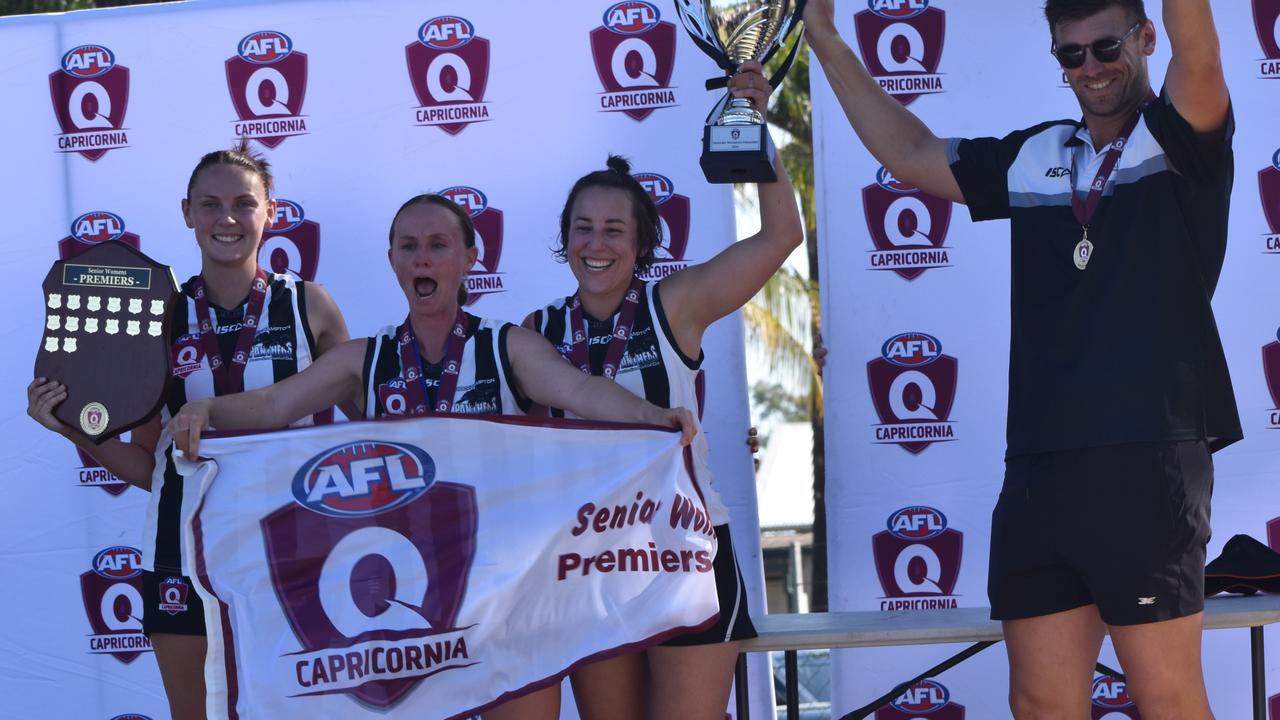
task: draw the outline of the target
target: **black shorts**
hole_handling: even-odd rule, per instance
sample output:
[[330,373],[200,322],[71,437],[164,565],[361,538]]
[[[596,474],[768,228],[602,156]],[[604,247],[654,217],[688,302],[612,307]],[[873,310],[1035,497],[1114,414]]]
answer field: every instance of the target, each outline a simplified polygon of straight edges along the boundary
[[713,644],[755,638],[757,634],[748,612],[745,586],[734,554],[729,524],[714,527],[718,545],[717,553],[713,563],[720,611],[718,622],[705,630],[678,636],[664,642],[663,646],[689,646]]
[[144,632],[149,636],[155,633],[206,636],[203,604],[190,579],[174,573],[142,571],[144,613],[143,624]]
[[1210,500],[1213,482],[1212,462],[1206,443],[1198,440],[1131,444],[1036,454],[1006,459],[1006,479],[992,518],[988,590],[993,619],[1008,620],[1042,616],[1096,603],[1103,621],[1110,625],[1134,625],[1192,615],[1204,609],[1204,570],[1210,530]]

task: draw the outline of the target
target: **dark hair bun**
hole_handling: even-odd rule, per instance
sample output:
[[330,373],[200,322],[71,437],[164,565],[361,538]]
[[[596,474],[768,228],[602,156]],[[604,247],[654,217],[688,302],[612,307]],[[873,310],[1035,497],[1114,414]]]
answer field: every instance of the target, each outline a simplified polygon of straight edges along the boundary
[[607,163],[607,167],[613,171],[625,175],[630,175],[631,170],[631,166],[628,160],[622,156],[610,154],[608,158]]

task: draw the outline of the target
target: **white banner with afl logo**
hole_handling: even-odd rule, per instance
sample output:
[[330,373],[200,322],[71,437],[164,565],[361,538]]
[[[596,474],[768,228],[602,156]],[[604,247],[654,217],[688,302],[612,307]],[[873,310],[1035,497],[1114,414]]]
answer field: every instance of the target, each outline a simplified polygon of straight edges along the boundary
[[200,447],[207,460],[181,469],[201,492],[198,508],[185,529],[210,632],[206,672],[210,718],[459,717],[546,685],[580,664],[649,645],[719,617],[712,563],[717,547],[688,455],[675,432],[550,421],[433,417],[340,425],[207,440]]
[[[985,607],[990,518],[1003,478],[1009,335],[1009,223],[972,223],[967,210],[891,177],[858,141],[815,60],[812,85],[825,340],[831,352],[825,377],[831,610],[928,613],[951,607]],[[1237,532],[1263,539],[1271,520],[1280,528],[1280,494],[1273,485],[1280,462],[1280,141],[1274,129],[1280,86],[1280,0],[1211,0],[1236,119],[1235,168],[1228,246],[1214,305],[1246,438],[1217,454],[1211,557]],[[1050,33],[1039,1],[965,2],[958,0],[836,0],[837,29],[883,88],[923,120],[938,137],[999,136],[1049,120],[1080,117],[1079,105],[1050,53]],[[1000,645],[909,691],[875,712],[875,720],[975,718],[1008,718],[1005,651]],[[833,717],[859,707],[961,648],[911,647],[834,653]],[[1247,633],[1217,630],[1204,636],[1205,666],[1213,710],[1220,719],[1250,717]],[[1124,720],[1138,717],[1122,683],[1100,680],[1093,687],[1091,717]],[[1158,45],[1149,65],[1153,86],[1160,87],[1171,54],[1159,0],[1147,0],[1145,9],[1157,27]],[[1045,167],[1046,178],[1067,178],[1067,167]],[[1102,661],[1117,667],[1108,643]],[[1269,541],[1280,549],[1280,529]]]

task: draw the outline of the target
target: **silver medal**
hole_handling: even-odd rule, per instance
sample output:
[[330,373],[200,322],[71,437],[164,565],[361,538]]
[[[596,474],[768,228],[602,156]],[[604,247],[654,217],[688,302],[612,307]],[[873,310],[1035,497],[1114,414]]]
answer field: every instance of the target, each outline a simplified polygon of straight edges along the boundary
[[1087,229],[1083,237],[1075,247],[1073,253],[1073,261],[1078,270],[1085,270],[1093,252],[1094,247],[1088,238]]

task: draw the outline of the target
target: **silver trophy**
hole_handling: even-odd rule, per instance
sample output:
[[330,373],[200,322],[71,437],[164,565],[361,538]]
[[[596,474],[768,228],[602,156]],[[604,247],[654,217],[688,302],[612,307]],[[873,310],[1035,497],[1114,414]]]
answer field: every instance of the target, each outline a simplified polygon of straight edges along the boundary
[[[798,19],[804,4],[803,0],[675,0],[677,12],[694,42],[724,69],[731,72],[748,60],[763,62],[780,48]],[[703,150],[700,162],[707,180],[712,183],[771,182],[777,180],[773,164],[775,151],[761,112],[753,108],[749,100],[727,96],[712,111],[720,110],[718,117],[704,127]]]

